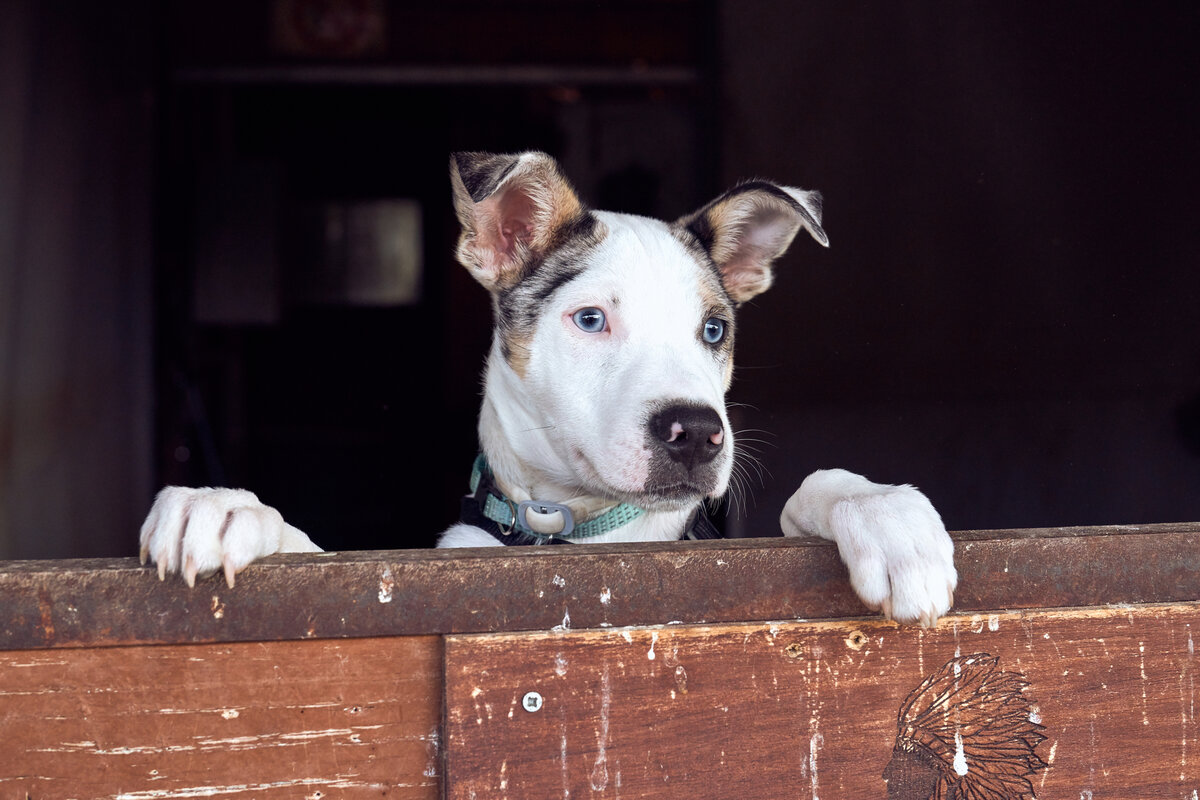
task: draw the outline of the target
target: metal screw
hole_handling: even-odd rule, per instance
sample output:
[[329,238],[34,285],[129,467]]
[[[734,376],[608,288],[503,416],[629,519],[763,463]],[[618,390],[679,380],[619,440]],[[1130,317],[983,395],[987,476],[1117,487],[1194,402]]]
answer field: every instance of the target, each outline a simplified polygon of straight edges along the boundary
[[528,712],[536,712],[540,710],[543,704],[543,698],[537,691],[530,691],[523,696],[522,703],[522,707]]

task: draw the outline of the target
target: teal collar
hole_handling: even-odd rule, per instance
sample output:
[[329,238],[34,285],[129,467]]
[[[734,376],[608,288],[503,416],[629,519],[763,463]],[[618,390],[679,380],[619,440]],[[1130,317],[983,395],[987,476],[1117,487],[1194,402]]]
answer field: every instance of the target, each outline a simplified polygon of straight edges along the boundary
[[[599,516],[583,522],[576,522],[571,511],[566,505],[533,500],[516,503],[503,494],[495,482],[485,457],[481,452],[474,461],[470,483],[470,490],[484,516],[496,523],[506,533],[516,530],[539,539],[564,539],[575,540],[598,536],[618,529],[644,514],[644,509],[625,503],[618,504]],[[548,516],[561,513],[562,526],[558,531],[542,532],[530,528],[530,517]]]

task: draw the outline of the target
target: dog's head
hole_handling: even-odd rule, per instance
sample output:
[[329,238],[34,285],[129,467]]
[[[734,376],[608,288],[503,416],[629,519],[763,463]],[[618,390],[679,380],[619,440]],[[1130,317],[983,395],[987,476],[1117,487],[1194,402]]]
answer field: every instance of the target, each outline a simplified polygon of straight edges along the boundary
[[675,223],[586,209],[549,155],[532,152],[518,155],[459,153],[450,158],[455,207],[462,226],[457,258],[493,296],[497,334],[488,376],[488,400],[497,406],[513,451],[561,485],[648,508],[681,508],[725,493],[732,468],[733,443],[723,398],[732,378],[736,307],[770,287],[773,265],[802,227],[825,246],[819,194],[759,181],[740,185]]

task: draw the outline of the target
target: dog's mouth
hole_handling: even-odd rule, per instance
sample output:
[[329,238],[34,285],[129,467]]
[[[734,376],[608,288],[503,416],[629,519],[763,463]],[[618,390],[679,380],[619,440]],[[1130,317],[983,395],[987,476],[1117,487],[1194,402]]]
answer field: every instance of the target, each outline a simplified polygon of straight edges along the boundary
[[623,501],[651,511],[676,511],[692,507],[704,500],[716,496],[716,486],[710,482],[685,479],[677,482],[652,484],[637,492],[629,493]]
[[643,492],[644,496],[640,504],[644,506],[662,505],[675,506],[681,506],[685,504],[692,504],[706,498],[712,491],[712,486],[705,486],[689,482],[684,482],[667,485],[649,487]]
[[652,511],[668,511],[684,509],[714,495],[717,487],[716,477],[701,473],[681,476],[677,470],[672,474],[660,475],[658,482],[651,478],[643,488],[635,489],[617,487],[602,478],[602,474],[581,451],[576,451],[578,462],[593,492],[597,495]]

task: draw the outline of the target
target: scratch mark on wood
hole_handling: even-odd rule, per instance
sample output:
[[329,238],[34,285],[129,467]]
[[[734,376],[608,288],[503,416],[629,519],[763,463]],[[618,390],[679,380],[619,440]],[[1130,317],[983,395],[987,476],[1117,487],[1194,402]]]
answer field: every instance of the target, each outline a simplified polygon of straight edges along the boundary
[[39,591],[38,599],[41,632],[46,642],[50,642],[54,640],[55,634],[55,627],[53,621],[53,607],[48,590]]
[[1056,739],[1051,745],[1046,762],[1048,768],[1044,770],[1042,772],[1039,787],[1039,792],[1043,790],[1046,779],[1051,770],[1049,767],[1053,767],[1058,745],[1058,740]]
[[810,738],[809,749],[809,758],[808,762],[812,793],[812,800],[819,800],[819,785],[817,759],[818,753],[824,744],[823,734],[816,730]]
[[611,701],[611,688],[609,666],[605,663],[601,678],[601,694],[600,727],[597,737],[597,756],[590,777],[591,788],[595,791],[603,791],[608,787],[609,776],[607,766],[607,750],[609,735],[609,712]]
[[1147,677],[1145,669],[1145,644],[1143,640],[1139,645],[1140,669],[1140,675],[1142,686],[1142,707],[1143,725],[1148,727],[1150,723],[1147,710]]
[[388,785],[344,779],[331,780],[319,778],[304,778],[293,780],[252,784],[220,785],[198,786],[175,789],[149,790],[121,793],[111,796],[113,800],[174,800],[178,798],[190,798],[240,794],[250,792],[261,792],[274,789],[294,787],[325,786],[330,788],[351,789],[384,790],[395,787],[410,786],[414,784],[396,784]]
[[677,689],[680,694],[687,694],[687,672],[683,665],[678,665],[675,669],[675,680]]
[[560,745],[560,764],[562,783],[562,794],[563,800],[567,800],[570,796],[568,766],[568,753],[567,726],[565,712],[565,703],[560,706],[560,717],[559,721],[561,734]]
[[12,668],[32,668],[46,666],[66,665],[70,662],[63,660],[42,660],[37,659],[27,662],[10,662],[4,666]]
[[380,579],[378,597],[379,603],[384,604],[392,602],[395,586],[395,582],[393,574],[389,567],[385,567]]

